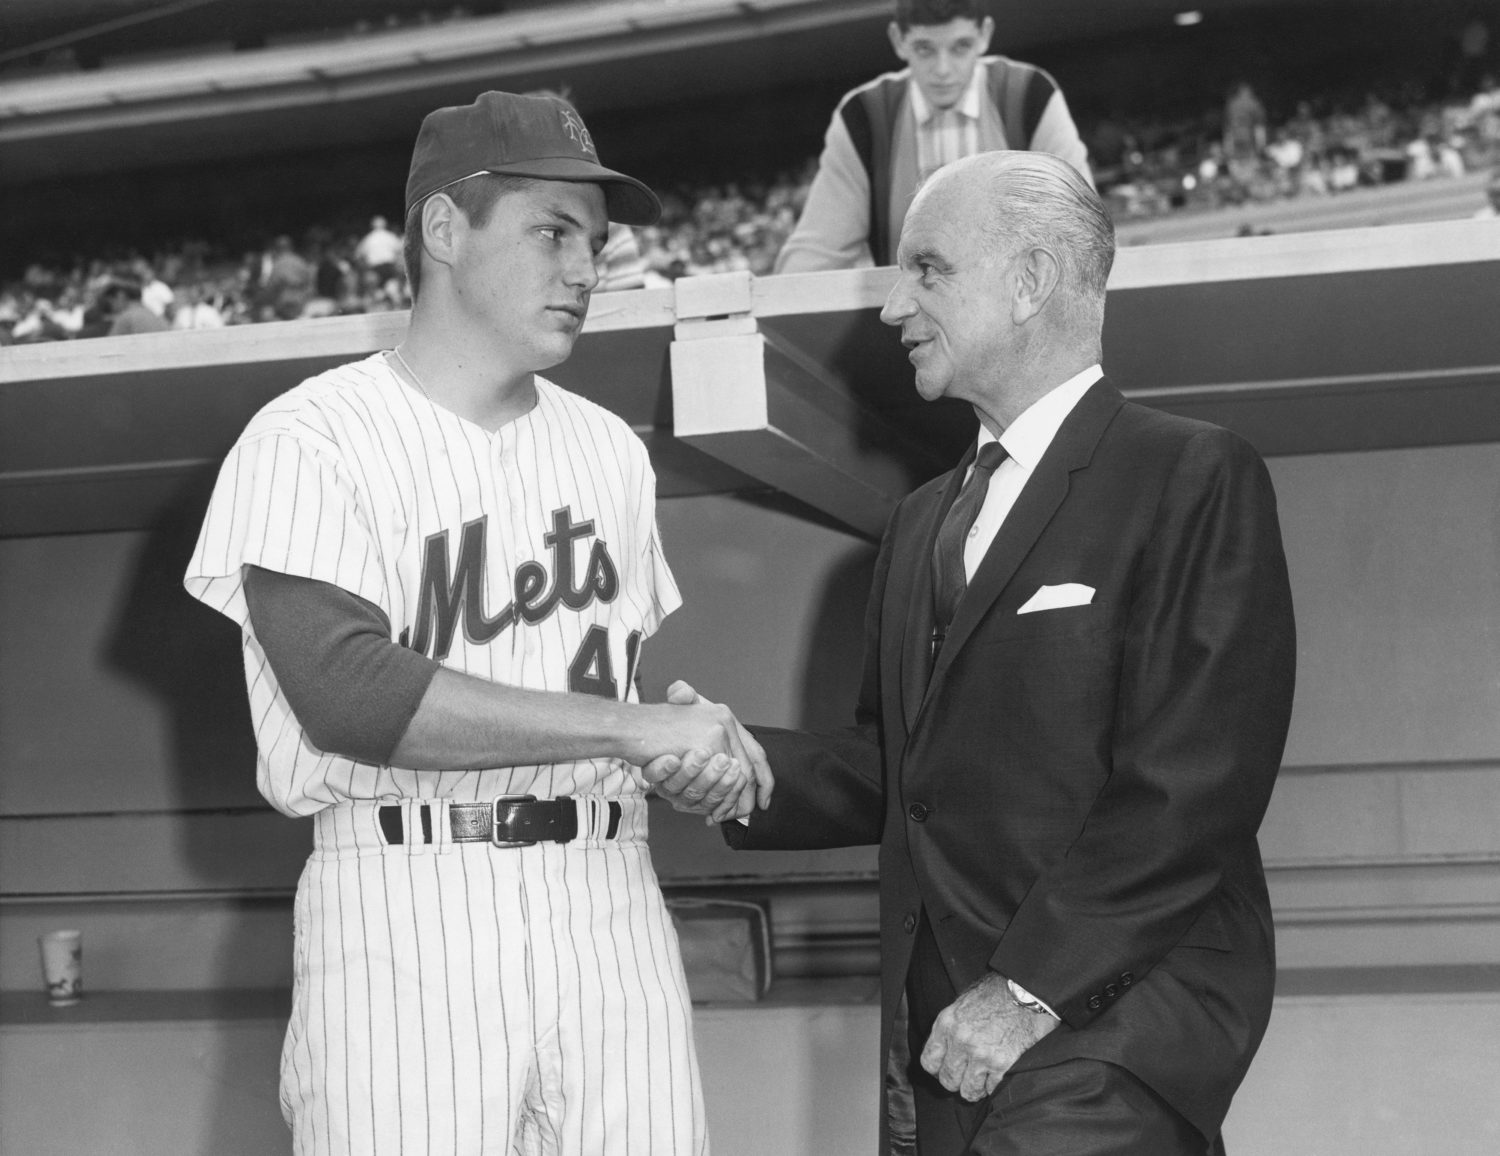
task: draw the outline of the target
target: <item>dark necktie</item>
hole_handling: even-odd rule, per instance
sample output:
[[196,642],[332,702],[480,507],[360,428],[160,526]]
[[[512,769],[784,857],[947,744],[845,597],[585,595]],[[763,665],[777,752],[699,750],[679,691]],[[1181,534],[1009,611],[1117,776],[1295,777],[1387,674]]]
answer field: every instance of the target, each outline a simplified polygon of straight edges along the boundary
[[967,584],[964,562],[964,550],[969,532],[983,504],[993,472],[1007,457],[1006,451],[998,442],[990,441],[980,447],[971,474],[950,509],[936,537],[932,559],[932,571],[934,594],[934,627],[932,645],[934,658],[940,648]]

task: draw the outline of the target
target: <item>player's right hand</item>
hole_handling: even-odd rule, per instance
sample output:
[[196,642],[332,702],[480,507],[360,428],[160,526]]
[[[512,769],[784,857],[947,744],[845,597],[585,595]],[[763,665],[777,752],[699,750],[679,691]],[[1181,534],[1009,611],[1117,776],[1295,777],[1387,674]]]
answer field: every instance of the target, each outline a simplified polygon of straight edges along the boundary
[[703,697],[690,684],[678,679],[667,688],[667,702],[677,706],[717,706],[725,710],[733,729],[730,750],[752,772],[755,789],[755,803],[762,809],[769,807],[774,787],[774,778],[763,748],[736,717],[725,708]]

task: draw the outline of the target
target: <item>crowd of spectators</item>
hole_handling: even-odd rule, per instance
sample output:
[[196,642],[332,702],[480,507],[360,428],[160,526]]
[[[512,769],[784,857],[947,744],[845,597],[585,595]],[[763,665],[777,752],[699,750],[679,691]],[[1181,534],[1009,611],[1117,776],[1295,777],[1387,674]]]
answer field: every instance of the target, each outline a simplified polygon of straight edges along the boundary
[[1424,101],[1417,92],[1363,93],[1357,99],[1326,97],[1298,102],[1292,115],[1274,124],[1251,86],[1238,84],[1223,106],[1187,122],[1107,123],[1096,126],[1090,142],[1097,180],[1117,221],[1157,215],[1185,208],[1227,206],[1305,196],[1325,196],[1399,181],[1458,176],[1500,164],[1500,84],[1490,78],[1472,96],[1440,101]]
[[[1330,100],[1302,102],[1284,122],[1272,123],[1252,88],[1238,85],[1223,108],[1183,123],[1098,123],[1089,135],[1096,179],[1117,221],[1181,210],[1305,196],[1332,196],[1360,186],[1451,176],[1500,164],[1500,84],[1488,78],[1470,98],[1426,103],[1408,92],[1386,100],[1372,94],[1345,108]],[[233,260],[203,242],[184,243],[163,253],[81,261],[68,268],[31,266],[17,282],[0,285],[0,344],[39,341],[403,309],[410,304],[400,258],[400,237],[378,216],[363,235],[336,237],[326,228],[313,228],[297,243],[289,236],[274,237],[264,249]],[[635,232],[634,245],[610,243],[604,289],[667,285],[680,276],[741,270],[767,274],[797,219],[816,163],[810,160],[801,170],[772,180],[666,192],[661,223]]]
[[311,228],[299,246],[286,234],[273,238],[263,251],[247,253],[239,260],[228,259],[204,241],[188,242],[150,257],[135,253],[78,262],[67,268],[31,265],[17,282],[0,286],[0,341],[17,343],[180,329],[213,328],[256,322],[396,310],[410,305],[400,259],[400,238],[377,216],[366,234],[337,238],[324,228]]

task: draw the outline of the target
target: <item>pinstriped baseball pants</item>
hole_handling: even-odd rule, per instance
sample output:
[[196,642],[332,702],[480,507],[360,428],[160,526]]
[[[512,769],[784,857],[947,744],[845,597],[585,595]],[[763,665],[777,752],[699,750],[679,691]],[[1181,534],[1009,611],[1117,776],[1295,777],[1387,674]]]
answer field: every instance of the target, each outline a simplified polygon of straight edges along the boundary
[[388,846],[370,805],[333,808],[315,817],[315,849],[300,880],[296,903],[294,1005],[282,1056],[281,1096],[298,1156],[397,1154],[651,1156],[708,1153],[702,1094],[692,1035],[691,1010],[674,931],[650,863],[644,801],[629,799],[617,838],[605,840],[601,806],[583,820],[579,840],[515,848],[449,841],[441,802],[432,800],[431,844],[416,838]]

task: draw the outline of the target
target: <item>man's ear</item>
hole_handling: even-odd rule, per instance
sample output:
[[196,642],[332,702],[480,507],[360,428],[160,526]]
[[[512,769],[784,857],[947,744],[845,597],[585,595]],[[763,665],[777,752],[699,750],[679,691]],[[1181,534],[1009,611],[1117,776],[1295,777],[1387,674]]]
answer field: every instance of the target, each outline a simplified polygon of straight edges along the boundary
[[994,30],[994,23],[992,17],[986,15],[980,24],[977,46],[977,55],[983,55],[988,52]]
[[910,59],[905,43],[905,35],[895,21],[891,21],[888,25],[888,36],[893,50],[898,57],[904,61]]
[[450,265],[454,264],[456,247],[460,234],[467,223],[463,218],[461,212],[445,193],[436,193],[429,197],[423,207],[420,219],[423,245],[428,255],[441,264]]
[[1060,262],[1054,253],[1042,247],[1033,247],[1019,258],[1016,265],[1016,281],[1013,299],[1013,322],[1020,325],[1040,314],[1057,291],[1061,281],[1062,273]]

